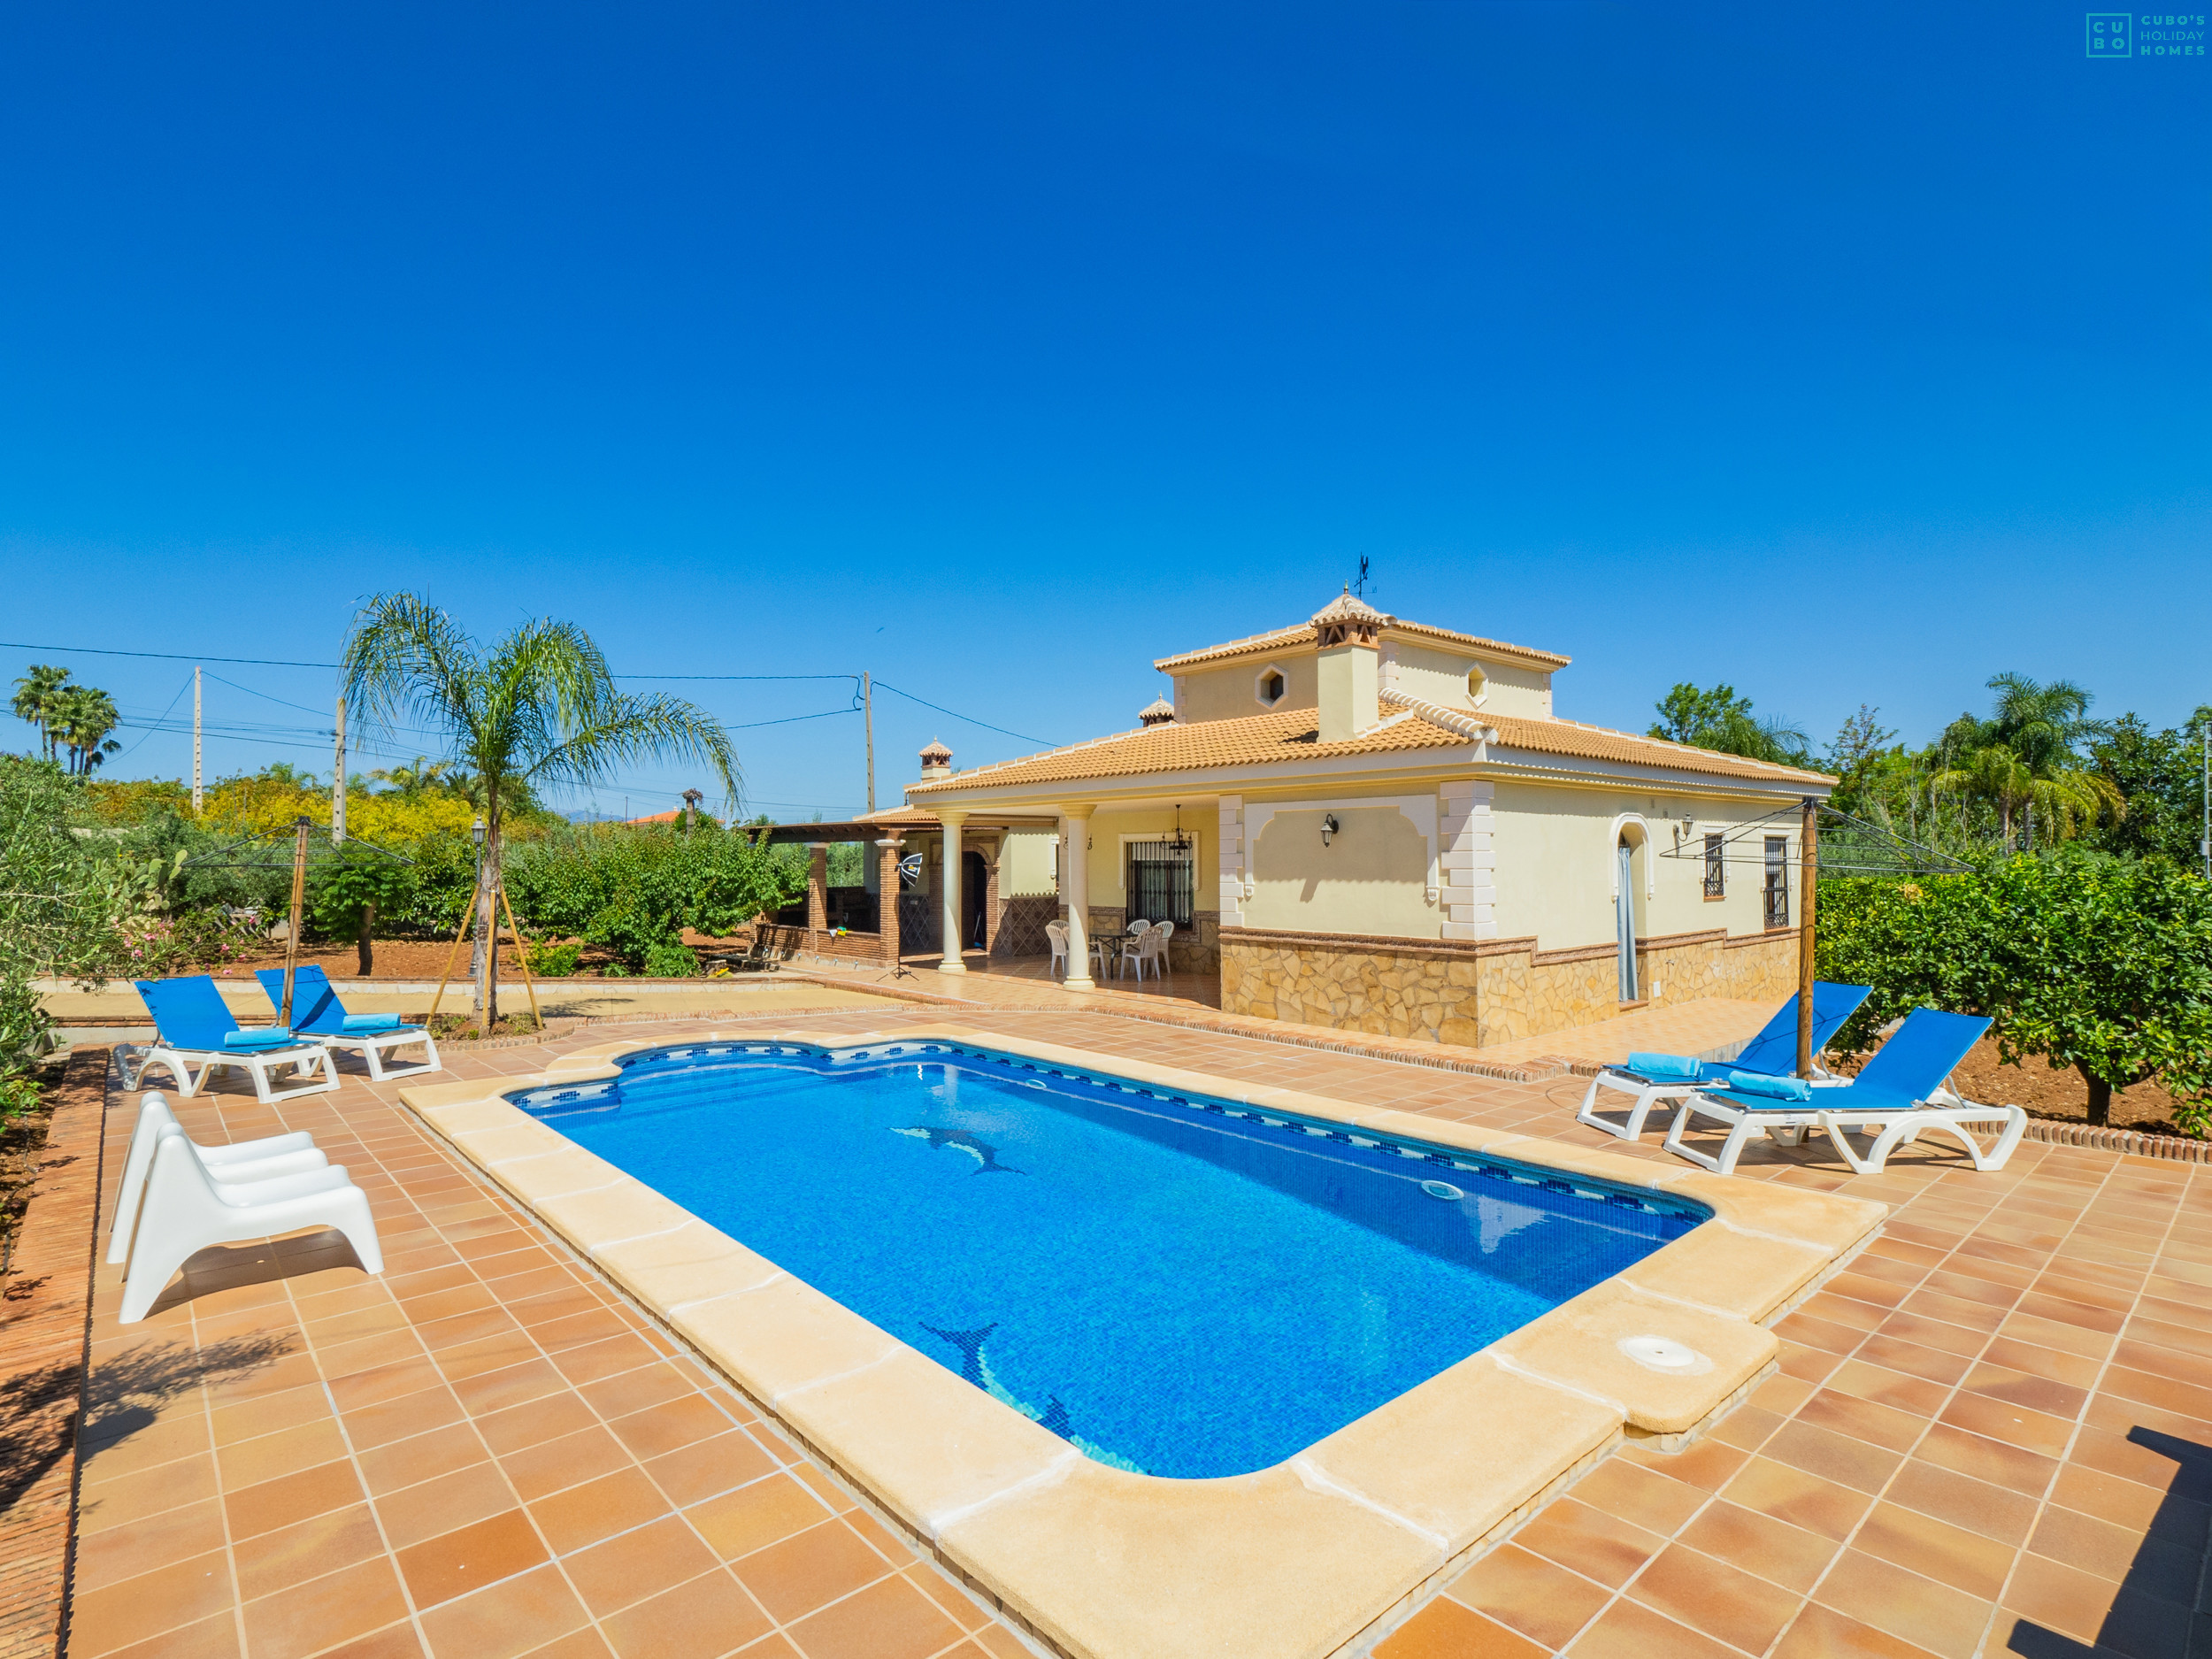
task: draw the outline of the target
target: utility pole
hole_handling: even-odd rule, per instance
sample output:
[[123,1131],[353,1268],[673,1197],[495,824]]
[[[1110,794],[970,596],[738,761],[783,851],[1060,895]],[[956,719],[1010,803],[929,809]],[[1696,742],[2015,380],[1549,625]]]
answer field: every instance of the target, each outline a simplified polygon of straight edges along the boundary
[[341,695],[336,701],[334,764],[332,815],[332,839],[334,843],[342,843],[346,838],[347,773],[345,699]]
[[1801,836],[1800,948],[1796,1071],[1800,1079],[1812,1077],[1815,985],[1816,915],[1817,887],[1817,803],[1809,795],[1802,801]]
[[193,774],[192,803],[196,818],[201,814],[203,806],[202,734],[202,668],[196,664],[194,680],[194,710],[192,757]]
[[2203,759],[2202,782],[2203,795],[2203,826],[2200,841],[2200,856],[2204,863],[2207,879],[2212,881],[2212,719],[2208,719],[2200,728]]
[[694,787],[682,792],[684,827],[684,834],[687,840],[692,834],[697,807],[703,798],[702,792]]
[[872,679],[867,672],[864,672],[862,678],[866,746],[866,799],[868,814],[872,815],[876,809],[875,774],[873,750]]

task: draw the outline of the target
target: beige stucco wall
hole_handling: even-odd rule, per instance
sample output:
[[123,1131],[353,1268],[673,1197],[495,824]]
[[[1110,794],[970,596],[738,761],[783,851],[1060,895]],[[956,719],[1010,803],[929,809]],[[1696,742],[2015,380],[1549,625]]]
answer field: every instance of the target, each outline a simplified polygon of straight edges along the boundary
[[1269,706],[1258,702],[1254,690],[1262,672],[1271,664],[1282,671],[1289,689],[1274,709],[1311,709],[1317,706],[1317,655],[1310,639],[1273,657],[1242,658],[1230,665],[1179,676],[1182,685],[1179,718],[1186,723],[1248,717],[1270,711]]
[[1388,680],[1402,694],[1456,710],[1475,708],[1468,678],[1470,669],[1479,668],[1485,678],[1482,712],[1543,718],[1551,713],[1550,673],[1513,664],[1387,637],[1384,648],[1394,658]]
[[1001,898],[1055,894],[1057,890],[1056,876],[1056,836],[1048,829],[1008,830],[1002,842],[998,863],[999,889]]
[[[1245,926],[1260,928],[1435,939],[1443,912],[1427,895],[1433,850],[1429,833],[1397,806],[1277,805],[1248,847],[1253,891],[1243,905]],[[1323,818],[1333,810],[1340,827],[1325,846],[1321,834]]]
[[[1094,906],[1116,907],[1126,904],[1125,847],[1128,841],[1167,840],[1174,833],[1178,818],[1171,808],[1123,811],[1101,807],[1089,819],[1088,898]],[[1218,862],[1214,799],[1209,795],[1184,803],[1180,817],[1180,829],[1194,843],[1195,910],[1218,909]]]
[[[1733,935],[1762,932],[1761,872],[1754,864],[1732,861],[1726,866],[1727,893],[1720,901],[1702,897],[1702,858],[1664,856],[1678,848],[1701,849],[1705,831],[1730,832],[1774,810],[1767,805],[1730,803],[1641,791],[1564,787],[1511,781],[1499,782],[1494,804],[1499,937],[1536,937],[1546,951],[1604,943],[1615,938],[1612,883],[1617,819],[1631,815],[1630,839],[1647,833],[1655,845],[1640,846],[1633,859],[1638,934],[1649,937],[1724,927]],[[1796,918],[1796,833],[1790,832],[1793,923]],[[1732,860],[1753,855],[1751,845],[1739,842],[1729,849]],[[1676,840],[1686,813],[1693,824],[1689,836]]]

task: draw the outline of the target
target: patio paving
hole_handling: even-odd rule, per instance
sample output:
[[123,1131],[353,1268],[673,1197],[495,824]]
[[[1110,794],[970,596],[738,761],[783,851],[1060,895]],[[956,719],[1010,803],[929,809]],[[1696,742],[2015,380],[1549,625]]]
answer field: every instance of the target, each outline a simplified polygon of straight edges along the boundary
[[[72,1655],[798,1655],[812,1659],[1017,1655],[1022,1643],[923,1555],[427,1138],[394,1098],[355,1072],[337,1093],[267,1109],[237,1094],[178,1104],[190,1133],[210,1141],[304,1127],[370,1191],[388,1256],[384,1276],[365,1278],[331,1234],[203,1254],[144,1325],[117,1327],[118,1271],[98,1271]],[[1782,1325],[1783,1369],[1702,1441],[1674,1457],[1628,1449],[1607,1461],[1381,1642],[1380,1655],[2185,1655],[2192,1650],[2212,1498],[2212,1201],[2201,1167],[2026,1142],[2004,1173],[1978,1176],[1937,1149],[1911,1149],[1882,1178],[1852,1178],[1821,1146],[1747,1154],[1743,1173],[1881,1199],[1897,1207],[1883,1239]],[[768,1018],[826,1035],[944,1020],[1662,1158],[1573,1125],[1580,1079],[1512,1082],[1088,1010],[908,1008]],[[618,1032],[603,1025],[548,1044],[455,1055],[454,1076],[518,1075]],[[106,1176],[111,1187],[137,1100],[110,1094]],[[656,1021],[639,1034],[677,1041],[692,1025]]]

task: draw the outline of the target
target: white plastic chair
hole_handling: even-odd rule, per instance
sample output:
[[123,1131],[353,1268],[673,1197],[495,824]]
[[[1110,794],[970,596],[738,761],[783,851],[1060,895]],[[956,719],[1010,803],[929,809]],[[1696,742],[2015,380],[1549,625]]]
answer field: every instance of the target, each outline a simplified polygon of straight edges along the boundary
[[1125,966],[1133,956],[1138,978],[1141,983],[1146,967],[1149,964],[1156,979],[1163,978],[1166,961],[1167,945],[1175,926],[1171,921],[1150,926],[1140,939],[1133,950],[1125,955]]
[[1067,931],[1058,921],[1046,924],[1045,930],[1051,953],[1050,971],[1054,978],[1064,978],[1068,971],[1069,954]]
[[[310,1171],[327,1166],[327,1156],[314,1146],[311,1134],[303,1131],[223,1145],[204,1146],[187,1141],[214,1179],[231,1184],[250,1182]],[[156,1146],[164,1129],[180,1128],[163,1094],[156,1092],[144,1095],[111,1214],[110,1243],[105,1260],[111,1265],[127,1261]]]
[[215,1179],[181,1130],[171,1125],[159,1131],[131,1250],[119,1324],[142,1321],[180,1267],[194,1254],[211,1246],[256,1240],[316,1226],[334,1227],[347,1238],[365,1271],[380,1275],[383,1261],[367,1196],[338,1164],[279,1178],[234,1185]]

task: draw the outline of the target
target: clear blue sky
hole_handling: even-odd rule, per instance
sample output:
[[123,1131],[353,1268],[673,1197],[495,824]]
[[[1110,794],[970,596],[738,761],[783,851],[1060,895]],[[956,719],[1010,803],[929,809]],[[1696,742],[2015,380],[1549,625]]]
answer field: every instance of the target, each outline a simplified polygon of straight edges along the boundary
[[[1566,652],[1561,713],[1640,729],[1670,683],[1727,680],[1824,739],[1863,701],[1917,739],[1969,704],[1994,671],[2070,677],[2162,724],[2208,700],[2212,532],[2212,57],[2087,60],[2081,8],[2021,2],[1811,14],[1793,7],[1460,4],[1198,6],[13,7],[0,34],[0,636],[29,641],[329,662],[359,595],[413,588],[488,633],[535,613],[585,623],[626,672],[876,673],[920,697],[1053,741],[1125,727],[1159,687],[1151,657],[1302,618],[1371,557],[1378,603],[1402,615]],[[859,721],[848,716],[741,733],[750,795],[782,817],[853,810],[862,793]],[[312,726],[333,688],[326,671],[216,667],[210,721]],[[970,764],[1032,746],[883,697],[878,772],[888,802],[933,733]],[[59,659],[150,722],[188,680],[188,664],[0,649],[0,678]],[[733,723],[841,706],[841,684],[791,681],[697,688]],[[187,741],[133,728],[115,775],[180,775]],[[215,772],[328,755],[225,737],[210,746]],[[630,779],[633,810],[662,807],[688,777]]]

